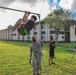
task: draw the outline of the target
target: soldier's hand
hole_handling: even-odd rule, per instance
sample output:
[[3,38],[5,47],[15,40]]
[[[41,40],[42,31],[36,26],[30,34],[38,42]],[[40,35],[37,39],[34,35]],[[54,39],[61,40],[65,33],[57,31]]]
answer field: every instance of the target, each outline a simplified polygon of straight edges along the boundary
[[30,14],[30,12],[29,11],[25,11],[25,16],[29,16]]
[[43,57],[43,52],[42,55]]
[[30,14],[29,10],[28,13],[27,11],[28,15]]
[[31,60],[29,60],[30,65],[31,64]]
[[30,13],[31,12],[27,11],[24,13],[29,15]]

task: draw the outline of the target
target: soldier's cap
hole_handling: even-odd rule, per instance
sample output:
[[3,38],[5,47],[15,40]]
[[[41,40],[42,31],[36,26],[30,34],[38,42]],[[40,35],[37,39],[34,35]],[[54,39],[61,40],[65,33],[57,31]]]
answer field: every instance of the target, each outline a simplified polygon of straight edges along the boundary
[[37,18],[35,15],[34,15],[30,16],[35,19],[36,22]]

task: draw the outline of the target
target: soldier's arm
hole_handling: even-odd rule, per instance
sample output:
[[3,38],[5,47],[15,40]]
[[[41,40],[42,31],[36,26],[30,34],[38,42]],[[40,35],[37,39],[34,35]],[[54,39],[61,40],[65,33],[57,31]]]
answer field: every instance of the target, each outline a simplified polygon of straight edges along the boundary
[[31,12],[25,12],[24,17],[23,15],[23,20],[27,22],[28,21],[28,17],[30,13]]

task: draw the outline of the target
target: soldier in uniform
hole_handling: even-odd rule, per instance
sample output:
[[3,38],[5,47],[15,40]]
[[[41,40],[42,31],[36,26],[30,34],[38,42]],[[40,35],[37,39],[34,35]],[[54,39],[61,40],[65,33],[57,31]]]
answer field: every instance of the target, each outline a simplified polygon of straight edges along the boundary
[[39,72],[41,64],[41,54],[42,50],[41,52],[41,46],[40,42],[36,40],[37,39],[33,37],[33,39],[32,37],[33,42],[30,48],[30,58],[29,63],[31,63],[31,59],[33,54],[33,64],[32,62],[33,68],[33,75],[39,75]]
[[[49,65],[52,64],[54,64],[53,60],[54,56],[55,43],[55,42],[52,37],[49,44],[50,49],[49,52]],[[50,62],[51,59],[51,64]]]

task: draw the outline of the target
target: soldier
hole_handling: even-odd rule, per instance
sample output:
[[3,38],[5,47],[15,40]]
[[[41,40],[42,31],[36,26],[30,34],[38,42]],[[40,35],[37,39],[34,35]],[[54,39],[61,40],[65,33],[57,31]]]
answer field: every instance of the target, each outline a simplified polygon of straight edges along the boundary
[[[55,63],[53,61],[54,55],[55,43],[55,42],[52,37],[51,40],[49,44],[50,48],[49,53],[49,65],[50,65]],[[50,64],[50,60],[51,60],[51,64]]]
[[[27,25],[25,24],[29,21],[28,18],[29,14],[30,16],[30,12],[26,12],[23,17],[24,18],[21,18],[17,21],[13,27],[13,31],[14,30],[17,28],[17,29],[22,25]],[[31,21],[35,22],[37,19],[35,15],[32,15],[30,19]]]
[[35,25],[35,21],[37,20],[37,17],[34,15],[33,14],[29,20],[28,18],[30,14],[30,12],[26,12],[23,17],[24,18],[19,19],[15,24],[14,26],[11,26],[11,30],[12,28],[13,32],[16,28],[18,32],[22,35],[27,35],[32,29]]
[[39,75],[39,72],[41,64],[41,51],[42,53],[41,48],[41,43],[40,45],[39,41],[35,40],[37,39],[33,37],[33,39],[32,37],[33,42],[30,48],[30,58],[29,63],[31,63],[32,54],[33,52],[33,64],[32,62],[33,68],[33,75]]

